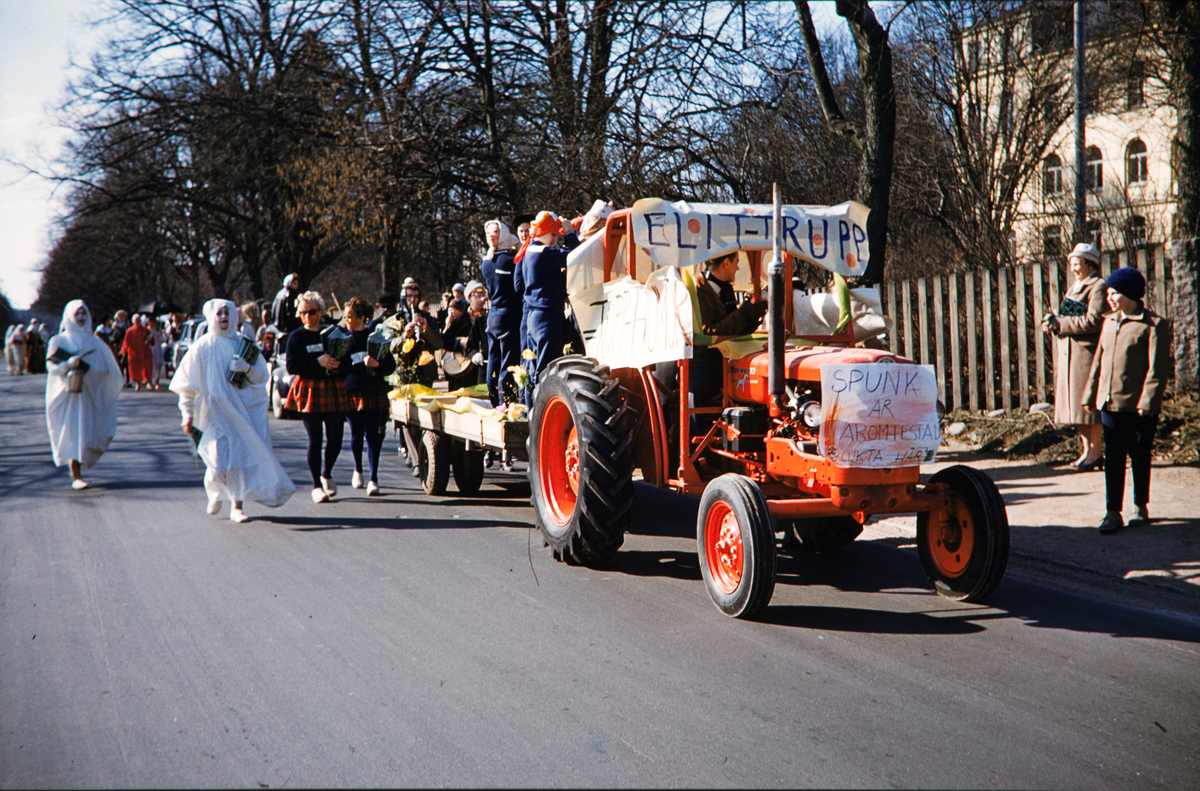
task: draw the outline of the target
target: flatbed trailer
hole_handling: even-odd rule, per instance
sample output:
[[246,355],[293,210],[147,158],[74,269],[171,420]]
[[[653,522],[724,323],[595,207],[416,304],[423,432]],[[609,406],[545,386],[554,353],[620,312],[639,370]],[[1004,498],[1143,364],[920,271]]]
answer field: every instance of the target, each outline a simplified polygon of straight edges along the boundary
[[432,396],[427,401],[438,406],[431,409],[425,408],[407,398],[392,398],[390,415],[395,427],[406,433],[406,441],[414,449],[422,486],[429,495],[444,495],[451,473],[460,492],[468,496],[476,493],[481,486],[484,474],[484,454],[488,449],[497,452],[506,460],[525,460],[529,430],[527,422],[503,420],[470,412],[458,412],[444,407],[458,399],[448,396]]

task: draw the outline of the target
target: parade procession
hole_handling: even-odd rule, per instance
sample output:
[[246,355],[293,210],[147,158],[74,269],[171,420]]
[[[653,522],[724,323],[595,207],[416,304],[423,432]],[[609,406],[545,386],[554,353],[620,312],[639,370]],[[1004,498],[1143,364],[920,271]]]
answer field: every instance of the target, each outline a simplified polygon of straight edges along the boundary
[[0,384],[0,788],[1200,788],[1200,112],[1200,0],[970,0],[960,3],[547,0],[0,0],[0,320],[7,372]]
[[[354,469],[349,486],[380,498],[379,465],[385,435],[395,426],[399,452],[429,495],[444,496],[451,474],[461,495],[478,493],[488,465],[526,468],[538,528],[556,558],[580,565],[603,564],[619,549],[630,521],[634,479],[702,497],[696,537],[703,575],[713,602],[727,616],[754,617],[769,603],[775,584],[776,530],[797,545],[827,551],[854,541],[871,515],[916,511],[924,571],[940,594],[962,601],[982,600],[1000,583],[1008,557],[1008,522],[999,492],[987,476],[957,465],[921,483],[919,465],[934,461],[941,439],[941,407],[932,369],[888,352],[875,339],[886,330],[878,291],[846,285],[868,265],[867,209],[853,202],[829,207],[672,203],[648,198],[625,210],[597,200],[587,214],[567,221],[546,210],[532,217],[522,241],[499,219],[484,224],[481,281],[453,285],[443,320],[424,309],[419,284],[405,279],[403,303],[383,294],[375,305],[355,296],[331,311],[322,296],[289,275],[271,307],[275,323],[262,328],[272,353],[264,354],[251,320],[229,299],[205,302],[203,324],[176,365],[168,388],[178,395],[182,430],[203,465],[208,514],[218,515],[228,500],[233,523],[270,518],[269,512],[246,512],[247,502],[278,509],[297,489],[274,455],[267,415],[282,382],[288,382],[279,414],[298,415],[306,430],[313,505],[327,505],[338,498],[336,466],[349,422]],[[52,337],[46,408],[57,462],[70,467],[74,489],[112,441],[121,371],[109,349],[92,332],[87,307],[77,300],[66,307],[62,334]],[[793,268],[802,261],[829,271],[829,292],[810,295],[793,287]],[[95,368],[83,361],[92,352],[102,353]]]

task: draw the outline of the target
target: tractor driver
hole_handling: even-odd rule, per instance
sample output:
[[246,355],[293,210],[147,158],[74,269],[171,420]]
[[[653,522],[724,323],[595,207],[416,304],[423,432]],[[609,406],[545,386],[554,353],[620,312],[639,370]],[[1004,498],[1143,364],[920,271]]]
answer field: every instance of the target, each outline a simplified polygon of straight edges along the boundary
[[[738,251],[707,261],[705,273],[697,279],[696,292],[703,333],[713,336],[735,336],[748,334],[756,329],[767,311],[768,305],[765,299],[757,301],[747,300],[738,306],[732,285],[740,264]],[[722,356],[716,348],[696,347],[689,370],[689,388],[693,407],[721,406],[722,378]],[[710,414],[692,417],[692,432],[706,431],[715,419]]]

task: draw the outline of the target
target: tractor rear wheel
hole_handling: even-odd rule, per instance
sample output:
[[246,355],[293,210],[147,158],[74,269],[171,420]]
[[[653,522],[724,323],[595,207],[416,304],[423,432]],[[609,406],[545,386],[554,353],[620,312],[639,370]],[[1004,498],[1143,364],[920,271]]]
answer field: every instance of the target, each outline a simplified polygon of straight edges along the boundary
[[467,496],[475,495],[479,490],[482,484],[484,476],[484,450],[468,450],[464,442],[456,441],[453,445],[451,468],[456,485],[460,493]]
[[620,391],[618,380],[609,378],[608,368],[589,358],[574,355],[556,359],[540,374],[529,419],[528,456],[532,501],[539,529],[558,560],[594,566],[614,555],[623,543],[624,532],[630,524],[633,495],[632,475],[634,464],[631,424],[632,413]]
[[984,472],[957,464],[931,475],[930,482],[948,484],[949,508],[944,511],[919,513],[917,519],[917,549],[926,575],[940,596],[960,601],[979,601],[994,591],[1004,574],[1009,554],[1009,526],[1003,500],[995,484]]
[[747,477],[731,473],[717,477],[707,485],[701,500],[697,523],[698,552],[703,579],[714,604],[726,615],[741,618],[753,618],[767,605],[773,595],[776,573],[774,521],[759,487]]
[[785,530],[785,545],[789,550],[810,553],[827,553],[836,551],[852,543],[863,532],[863,526],[849,515],[790,520],[782,525]]
[[418,449],[418,470],[423,489],[427,494],[438,496],[445,494],[450,472],[450,441],[444,436],[433,431],[424,431]]

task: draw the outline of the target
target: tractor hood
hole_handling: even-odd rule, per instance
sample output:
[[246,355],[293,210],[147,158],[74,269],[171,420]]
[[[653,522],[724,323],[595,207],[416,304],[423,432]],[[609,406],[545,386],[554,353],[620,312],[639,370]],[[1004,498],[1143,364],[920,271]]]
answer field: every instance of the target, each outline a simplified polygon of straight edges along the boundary
[[[792,347],[785,352],[785,379],[821,383],[821,366],[833,364],[879,364],[883,366],[894,364],[916,364],[911,360],[887,351],[862,348]],[[764,350],[730,362],[727,371],[727,391],[733,400],[746,404],[766,404],[769,399],[768,384],[769,362],[768,352]]]

